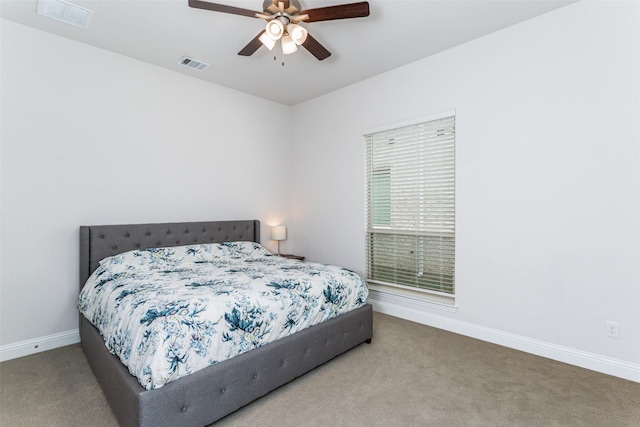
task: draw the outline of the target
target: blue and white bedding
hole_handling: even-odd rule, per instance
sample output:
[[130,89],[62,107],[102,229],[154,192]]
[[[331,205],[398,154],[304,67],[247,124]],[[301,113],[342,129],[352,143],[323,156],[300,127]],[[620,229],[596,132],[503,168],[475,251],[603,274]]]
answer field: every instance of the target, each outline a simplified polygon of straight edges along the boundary
[[146,389],[158,388],[169,382],[339,315],[364,305],[368,295],[366,284],[358,274],[340,267],[291,260],[273,255],[259,244],[251,242],[225,243],[138,250],[105,258],[87,281],[79,297],[78,309],[101,333],[109,350],[119,358]]

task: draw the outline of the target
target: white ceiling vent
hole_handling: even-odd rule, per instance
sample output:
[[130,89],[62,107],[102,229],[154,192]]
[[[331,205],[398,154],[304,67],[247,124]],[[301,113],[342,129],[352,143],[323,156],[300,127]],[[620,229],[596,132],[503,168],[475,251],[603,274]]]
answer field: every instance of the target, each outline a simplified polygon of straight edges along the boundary
[[180,65],[201,71],[208,67],[210,65],[194,59],[186,56],[184,56],[179,62]]
[[38,0],[37,14],[86,29],[89,25],[92,16],[94,12],[89,10],[62,0]]

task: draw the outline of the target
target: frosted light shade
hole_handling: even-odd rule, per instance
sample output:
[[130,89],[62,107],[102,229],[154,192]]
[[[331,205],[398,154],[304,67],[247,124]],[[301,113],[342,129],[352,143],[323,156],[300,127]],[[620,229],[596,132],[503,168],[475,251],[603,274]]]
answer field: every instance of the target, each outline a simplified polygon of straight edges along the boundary
[[276,43],[276,40],[272,39],[265,31],[259,38],[259,39],[265,47],[266,47],[270,50],[272,50]]
[[277,19],[273,19],[267,23],[266,28],[266,33],[271,39],[276,40],[280,39],[284,32],[284,25],[281,21]]
[[285,35],[281,40],[283,54],[289,54],[293,53],[297,51],[297,46],[296,44],[289,35]]
[[305,28],[299,25],[295,24],[289,24],[287,27],[287,31],[296,45],[300,45],[304,43],[307,37],[308,32]]
[[286,226],[272,226],[271,229],[270,236],[271,234],[271,240],[282,241],[282,240],[286,240],[287,236],[287,230]]

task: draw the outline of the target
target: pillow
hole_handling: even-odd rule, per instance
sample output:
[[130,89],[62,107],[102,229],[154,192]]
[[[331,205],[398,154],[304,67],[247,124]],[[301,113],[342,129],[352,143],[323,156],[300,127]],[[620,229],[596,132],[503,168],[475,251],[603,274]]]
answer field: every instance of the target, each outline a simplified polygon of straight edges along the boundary
[[273,255],[259,243],[247,241],[238,241],[236,242],[224,242],[218,244],[225,253],[225,255],[235,258],[239,258],[243,257],[250,258],[256,258]]
[[114,269],[129,269],[138,266],[146,266],[150,268],[168,268],[184,262],[206,262],[225,257],[236,258],[255,258],[273,255],[258,243],[242,241],[228,242],[170,247],[153,248],[133,250],[105,258],[99,264]]
[[154,248],[134,250],[108,257],[100,261],[100,265],[117,270],[119,266],[126,268],[147,265],[162,267],[180,262],[181,256],[174,246],[164,248]]

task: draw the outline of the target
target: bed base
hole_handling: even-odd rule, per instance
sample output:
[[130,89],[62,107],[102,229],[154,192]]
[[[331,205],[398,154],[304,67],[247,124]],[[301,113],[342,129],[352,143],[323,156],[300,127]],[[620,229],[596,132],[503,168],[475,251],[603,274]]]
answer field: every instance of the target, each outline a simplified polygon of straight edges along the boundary
[[247,404],[371,338],[372,334],[372,309],[370,304],[358,309],[212,366],[154,390],[145,390],[121,363],[117,357],[109,353],[99,332],[87,320],[82,330],[82,343],[91,366],[120,425],[125,426],[205,426],[218,420]]
[[[83,348],[89,362],[120,425],[145,427],[149,426],[206,426],[288,382],[364,342],[370,342],[373,334],[372,306],[368,304],[362,307],[202,370],[153,390],[145,390],[117,357],[109,353],[98,330],[81,315],[80,334]],[[239,240],[259,241],[259,221],[222,221],[224,222],[120,225],[80,227],[80,277],[81,287],[102,258],[132,249]]]

